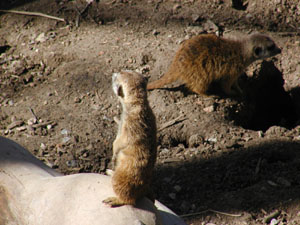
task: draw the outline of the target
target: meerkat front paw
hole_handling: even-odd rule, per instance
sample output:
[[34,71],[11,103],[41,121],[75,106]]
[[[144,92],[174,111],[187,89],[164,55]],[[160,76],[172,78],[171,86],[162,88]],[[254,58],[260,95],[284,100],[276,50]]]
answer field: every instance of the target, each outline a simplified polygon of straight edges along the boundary
[[106,169],[105,174],[109,176],[113,176],[114,172],[114,171],[110,169]]
[[108,198],[107,198],[104,200],[102,202],[111,207],[116,207],[124,205],[125,204],[118,199],[120,198],[114,197],[110,197]]

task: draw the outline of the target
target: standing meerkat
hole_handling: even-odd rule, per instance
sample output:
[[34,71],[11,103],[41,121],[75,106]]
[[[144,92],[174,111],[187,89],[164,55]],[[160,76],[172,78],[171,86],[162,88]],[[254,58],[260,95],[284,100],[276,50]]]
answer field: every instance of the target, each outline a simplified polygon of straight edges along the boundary
[[[239,77],[251,63],[257,60],[271,57],[281,53],[281,49],[277,47],[273,40],[266,35],[258,33],[254,33],[240,40],[234,40],[222,38],[212,34],[199,35],[183,42],[176,54],[167,72],[159,79],[148,84],[147,89],[149,90],[163,87],[165,85],[175,81],[180,80],[193,92],[202,95],[206,95],[207,90],[212,82],[219,81],[224,92],[229,95],[234,95],[238,92],[242,93],[237,81]],[[232,87],[236,89],[236,91],[232,89]]]
[[120,73],[114,73],[112,77],[112,82],[113,90],[122,104],[122,112],[120,120],[115,119],[118,124],[118,132],[115,140],[113,143],[113,161],[115,165],[115,171],[112,177],[112,183],[113,189],[117,197],[110,197],[102,201],[112,207],[127,205],[135,205],[136,200],[145,196],[150,197],[154,202],[151,189],[151,183],[154,166],[156,161],[157,147],[156,120],[151,108],[147,99],[147,79],[138,73],[125,71]]

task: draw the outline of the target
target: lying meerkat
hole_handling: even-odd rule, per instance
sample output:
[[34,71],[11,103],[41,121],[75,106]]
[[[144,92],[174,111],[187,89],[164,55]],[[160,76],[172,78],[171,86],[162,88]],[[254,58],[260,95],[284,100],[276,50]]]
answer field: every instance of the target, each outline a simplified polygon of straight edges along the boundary
[[112,207],[127,205],[135,205],[137,199],[147,196],[154,201],[150,187],[152,178],[153,171],[156,160],[157,150],[156,121],[154,115],[147,99],[147,89],[146,91],[147,80],[139,73],[127,72],[114,73],[112,79],[112,84],[114,92],[118,97],[122,105],[122,112],[120,120],[115,119],[118,124],[118,131],[117,136],[113,144],[113,161],[115,164],[115,170],[112,176],[112,183],[113,189],[117,197],[110,197],[102,201]]
[[[206,95],[207,90],[212,82],[219,81],[224,92],[229,95],[235,95],[237,91],[242,93],[237,81],[239,77],[251,63],[257,60],[271,57],[281,53],[281,49],[279,49],[271,38],[266,35],[258,33],[254,33],[240,40],[234,40],[222,38],[212,34],[199,35],[183,42],[176,54],[167,72],[159,79],[148,84],[147,89],[149,90],[163,87],[165,85],[175,81],[180,80],[193,92],[202,95]],[[236,91],[231,88],[234,87]]]

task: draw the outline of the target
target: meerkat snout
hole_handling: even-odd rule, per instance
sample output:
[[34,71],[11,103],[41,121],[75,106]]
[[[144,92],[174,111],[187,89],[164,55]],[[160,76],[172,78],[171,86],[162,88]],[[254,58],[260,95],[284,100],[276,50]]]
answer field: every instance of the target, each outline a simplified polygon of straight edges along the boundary
[[256,33],[249,36],[249,44],[254,48],[253,50],[254,58],[258,60],[260,59],[264,59],[275,56],[276,55],[281,53],[281,50],[275,43],[271,38],[266,35],[260,34],[261,33]]

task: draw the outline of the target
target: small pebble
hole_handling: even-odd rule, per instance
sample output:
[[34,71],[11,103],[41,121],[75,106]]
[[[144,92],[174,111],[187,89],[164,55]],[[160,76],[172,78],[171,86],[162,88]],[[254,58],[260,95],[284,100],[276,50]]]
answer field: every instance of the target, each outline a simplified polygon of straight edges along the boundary
[[68,130],[67,129],[63,129],[62,131],[61,129],[61,134],[63,135],[67,135],[68,134]]
[[263,137],[263,132],[262,131],[258,131],[258,137],[261,138]]
[[44,150],[46,149],[46,145],[43,143],[41,143],[40,146],[41,149]]
[[173,200],[177,199],[176,198],[176,194],[174,193],[170,193],[168,196]]
[[68,143],[66,142],[70,141],[71,138],[69,137],[64,137],[62,140],[63,143]]
[[180,187],[182,186],[176,185],[175,184],[174,189],[176,192],[180,192],[182,188]]
[[203,109],[205,112],[210,113],[215,111],[215,108],[212,104],[211,106],[209,106]]

